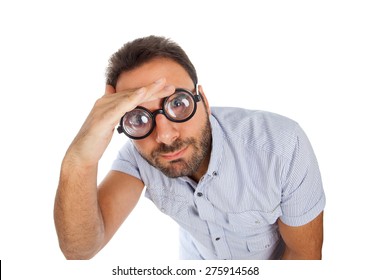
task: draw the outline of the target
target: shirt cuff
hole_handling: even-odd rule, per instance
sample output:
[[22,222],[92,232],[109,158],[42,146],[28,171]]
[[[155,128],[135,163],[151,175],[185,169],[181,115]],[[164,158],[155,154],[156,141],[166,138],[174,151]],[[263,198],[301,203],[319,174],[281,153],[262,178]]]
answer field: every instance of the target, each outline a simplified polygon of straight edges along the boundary
[[300,216],[284,216],[283,214],[280,218],[283,223],[289,226],[301,226],[306,224],[310,222],[320,214],[324,209],[326,202],[326,198],[324,192],[323,194],[318,202],[309,212],[307,212]]

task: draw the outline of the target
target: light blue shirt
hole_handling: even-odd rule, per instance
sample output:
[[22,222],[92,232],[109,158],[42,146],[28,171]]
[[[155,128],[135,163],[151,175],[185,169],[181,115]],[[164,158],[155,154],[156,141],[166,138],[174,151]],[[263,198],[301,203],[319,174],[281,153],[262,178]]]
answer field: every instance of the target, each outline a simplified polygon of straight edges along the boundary
[[173,179],[167,177],[158,170],[150,165],[139,155],[131,141],[122,148],[111,169],[129,174],[142,180],[146,186],[146,196],[164,213],[172,217],[180,226],[180,258],[185,259],[280,259],[285,246],[278,229],[277,219],[290,226],[299,226],[311,222],[325,207],[325,198],[319,168],[314,152],[304,132],[297,123],[283,116],[263,111],[254,111],[236,108],[213,108],[210,118],[212,130],[212,151],[208,170],[198,184],[186,176]]

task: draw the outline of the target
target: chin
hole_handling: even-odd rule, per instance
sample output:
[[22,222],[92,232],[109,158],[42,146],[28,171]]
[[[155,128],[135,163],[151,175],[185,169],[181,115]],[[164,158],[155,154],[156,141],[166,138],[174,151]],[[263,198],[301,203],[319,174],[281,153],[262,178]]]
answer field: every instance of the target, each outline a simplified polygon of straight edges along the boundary
[[155,167],[158,169],[165,175],[170,178],[176,178],[180,177],[189,176],[193,173],[193,171],[190,167],[187,162],[182,159],[178,159],[168,163],[166,166],[160,165]]

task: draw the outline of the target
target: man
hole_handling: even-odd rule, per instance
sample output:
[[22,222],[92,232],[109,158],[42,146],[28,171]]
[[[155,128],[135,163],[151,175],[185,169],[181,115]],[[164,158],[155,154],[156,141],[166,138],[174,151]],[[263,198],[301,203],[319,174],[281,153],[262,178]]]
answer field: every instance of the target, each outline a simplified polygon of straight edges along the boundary
[[[323,213],[325,198],[317,161],[307,138],[296,122],[272,113],[234,108],[210,108],[204,90],[198,83],[196,71],[186,54],[177,44],[165,38],[150,36],[127,43],[111,57],[107,73],[106,92],[95,104],[85,122],[67,151],[62,164],[60,179],[55,202],[55,222],[61,248],[67,259],[90,259],[105,246],[135,206],[146,185],[146,195],[162,211],[173,218],[181,227],[181,259],[320,259],[323,240]],[[112,169],[97,188],[97,176],[98,162],[109,143],[118,123],[118,131],[126,134],[131,139],[122,148],[113,164]]]

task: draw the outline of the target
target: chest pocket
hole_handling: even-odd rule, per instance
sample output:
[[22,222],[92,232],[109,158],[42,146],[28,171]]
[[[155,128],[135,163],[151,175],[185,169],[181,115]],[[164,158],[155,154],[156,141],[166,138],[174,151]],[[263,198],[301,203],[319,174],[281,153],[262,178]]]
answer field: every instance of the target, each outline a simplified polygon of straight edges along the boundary
[[280,235],[278,231],[274,230],[274,231],[248,238],[246,242],[247,248],[250,252],[255,252],[263,250],[267,250],[274,246],[279,239],[280,239]]
[[160,211],[169,216],[174,220],[181,226],[187,230],[195,235],[198,234],[208,235],[209,231],[207,226],[205,222],[200,219],[198,213],[194,211],[193,200],[193,192],[186,193],[186,189],[180,190],[177,186],[176,191],[171,191],[171,188],[152,186],[146,189],[145,196],[153,202]]
[[234,232],[243,236],[242,238],[246,247],[249,252],[256,252],[264,250],[268,250],[275,246],[281,238],[278,231],[277,220],[282,213],[280,206],[279,206],[270,212],[267,212],[252,210],[239,213],[229,213],[228,218],[230,230],[234,231]]
[[248,235],[252,235],[257,234],[260,232],[266,231],[267,228],[271,228],[271,225],[274,225],[279,217],[282,213],[280,206],[277,206],[276,208],[269,212],[260,211],[256,210],[251,210],[238,213],[229,213],[227,214],[229,226],[231,231],[238,232],[244,232]]
[[146,189],[145,196],[153,202],[160,211],[169,216],[180,222],[186,222],[188,219],[188,202],[185,196],[180,195],[172,192],[164,187],[156,187],[150,186],[152,187]]

